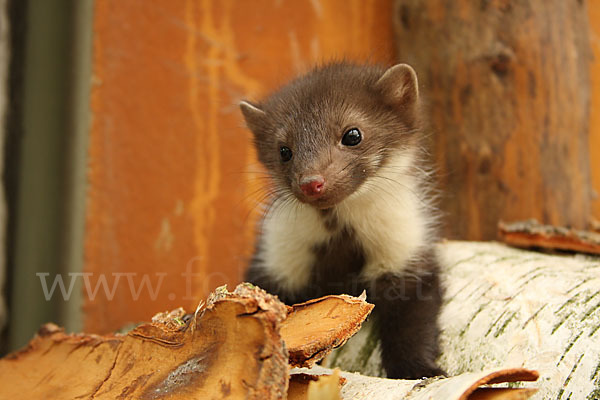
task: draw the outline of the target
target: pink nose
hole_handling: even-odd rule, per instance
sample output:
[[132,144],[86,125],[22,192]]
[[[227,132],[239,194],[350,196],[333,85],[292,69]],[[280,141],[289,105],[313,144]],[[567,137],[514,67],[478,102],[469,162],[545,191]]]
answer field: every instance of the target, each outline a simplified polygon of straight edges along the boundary
[[303,193],[308,196],[313,197],[317,197],[322,194],[325,182],[323,177],[319,175],[314,175],[316,176],[311,176],[304,178],[300,181],[300,187]]

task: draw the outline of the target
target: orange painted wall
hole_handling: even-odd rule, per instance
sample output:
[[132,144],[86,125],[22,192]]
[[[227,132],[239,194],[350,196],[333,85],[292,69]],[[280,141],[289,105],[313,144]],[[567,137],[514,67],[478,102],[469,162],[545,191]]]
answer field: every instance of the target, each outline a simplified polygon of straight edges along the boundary
[[593,53],[593,61],[590,69],[592,84],[593,85],[591,102],[590,123],[590,154],[592,178],[596,196],[593,206],[593,211],[595,219],[600,220],[600,1],[590,1],[588,4],[590,19],[590,30],[591,36],[590,41]]
[[[146,320],[156,312],[182,305],[190,310],[214,287],[226,283],[233,285],[239,282],[252,249],[260,185],[256,174],[248,172],[256,161],[236,103],[243,98],[255,98],[266,93],[317,62],[341,57],[391,64],[394,60],[392,18],[392,1],[338,0],[254,1],[214,0],[103,0],[95,2],[91,140],[89,154],[89,185],[85,247],[85,268],[92,290],[103,276],[114,293],[105,293],[101,287],[95,297],[85,294],[84,324],[87,331],[106,332],[131,321]],[[147,286],[137,293],[145,275],[156,291],[153,295]],[[188,269],[196,275],[188,279],[181,275]]]

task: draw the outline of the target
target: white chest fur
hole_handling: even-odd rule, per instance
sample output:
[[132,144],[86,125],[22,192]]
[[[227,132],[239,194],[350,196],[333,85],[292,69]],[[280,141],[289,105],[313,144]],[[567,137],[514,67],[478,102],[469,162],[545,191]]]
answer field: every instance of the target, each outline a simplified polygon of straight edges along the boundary
[[310,268],[314,265],[315,257],[313,250],[314,246],[328,240],[331,234],[327,231],[317,210],[307,205],[297,202],[287,202],[279,205],[275,204],[265,218],[262,225],[262,250],[261,257],[264,262],[265,273],[273,278],[286,290],[293,291],[305,286],[310,276]]
[[[338,205],[334,211],[338,221],[338,226],[351,226],[365,252],[366,264],[362,273],[365,279],[372,280],[385,273],[402,274],[406,269],[408,262],[418,256],[420,248],[425,245],[431,223],[427,209],[427,201],[423,198],[418,179],[407,172],[413,161],[408,155],[398,155],[382,168],[377,176],[369,178],[358,191]],[[263,249],[261,254],[267,274],[276,280],[284,289],[292,291],[299,289],[306,285],[310,276],[310,269],[316,262],[314,251],[315,246],[327,242],[335,232],[328,231],[325,227],[323,219],[317,210],[307,205],[296,202],[288,202],[272,209],[265,217],[263,224]]]

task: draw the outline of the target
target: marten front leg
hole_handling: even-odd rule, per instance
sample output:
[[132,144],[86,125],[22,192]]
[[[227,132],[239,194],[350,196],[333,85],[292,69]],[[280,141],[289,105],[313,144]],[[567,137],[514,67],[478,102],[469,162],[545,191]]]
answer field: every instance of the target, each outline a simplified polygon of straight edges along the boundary
[[442,299],[442,292],[437,271],[420,276],[399,276],[388,274],[380,277],[372,283],[370,299],[375,305],[374,314],[376,318],[376,324],[380,334],[383,366],[389,378],[416,379],[441,375],[445,375],[444,371],[437,366],[436,362],[439,352],[438,338],[439,334],[437,319]]

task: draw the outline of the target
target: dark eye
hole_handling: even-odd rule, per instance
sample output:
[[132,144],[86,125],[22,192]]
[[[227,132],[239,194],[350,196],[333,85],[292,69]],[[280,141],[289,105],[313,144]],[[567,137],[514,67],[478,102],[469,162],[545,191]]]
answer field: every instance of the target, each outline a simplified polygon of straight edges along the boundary
[[362,136],[360,132],[357,128],[350,128],[344,135],[342,139],[342,144],[346,146],[354,146],[360,143],[361,142]]
[[290,148],[286,147],[287,146],[284,146],[280,147],[280,155],[283,162],[286,162],[291,160],[293,154]]

